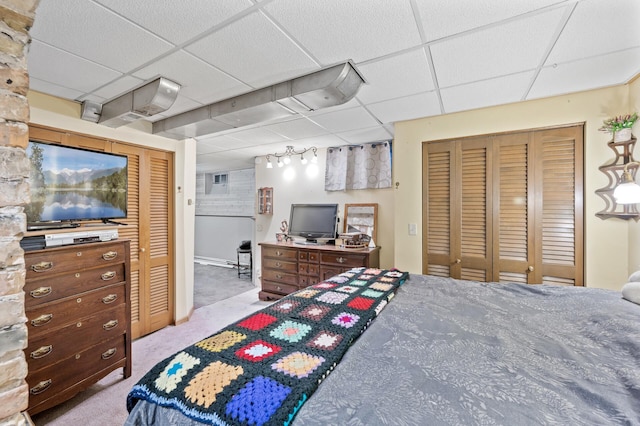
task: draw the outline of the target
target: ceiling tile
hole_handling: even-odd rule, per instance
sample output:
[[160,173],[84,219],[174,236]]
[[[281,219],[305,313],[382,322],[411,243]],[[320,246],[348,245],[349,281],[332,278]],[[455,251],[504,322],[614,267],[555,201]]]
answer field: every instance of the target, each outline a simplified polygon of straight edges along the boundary
[[28,59],[29,74],[33,78],[53,83],[59,86],[81,92],[90,92],[122,75],[118,72],[83,59],[37,41],[33,40],[31,44]]
[[38,91],[44,93],[55,96],[65,99],[76,99],[80,97],[83,93],[76,90],[64,87],[45,81],[40,80],[30,75],[29,80],[29,84],[30,90]]
[[266,126],[265,128],[288,139],[300,139],[322,135],[328,133],[326,129],[324,129],[306,118],[299,118],[297,119],[291,120]]
[[319,69],[318,65],[312,61],[309,57],[270,21],[261,12],[256,12],[186,47],[185,49],[218,68],[235,76],[240,80],[256,88],[261,87],[291,78]]
[[365,128],[375,126],[381,124],[362,107],[348,109],[316,115],[311,119],[319,125],[333,133]]
[[[594,87],[604,87],[627,83],[638,73],[638,65],[640,61],[640,47],[630,50],[578,61],[563,63],[543,68],[530,91],[528,99],[532,99],[580,91],[588,90]],[[606,69],[607,73],[601,73],[602,69]]]
[[557,3],[562,3],[566,0],[435,0],[423,1],[416,2],[427,42],[494,23]]
[[421,48],[416,50],[379,61],[362,65],[357,68],[368,82],[361,87],[357,95],[358,99],[365,104],[382,101],[427,91],[434,89],[433,80],[424,50]]
[[[31,34],[34,40],[45,39],[47,43],[104,66],[123,72],[143,64],[173,47],[172,45],[114,14],[98,4],[84,0],[57,0],[40,2]],[[41,14],[46,15],[47,19],[36,19]],[[127,47],[135,42],[136,49]]]
[[533,71],[526,72],[457,86],[441,90],[441,95],[444,107],[445,113],[449,113],[485,107],[516,102],[522,100],[529,86],[534,75]]
[[229,138],[237,140],[237,147],[245,147],[269,143],[273,143],[286,141],[287,139],[264,128],[252,128],[254,129],[240,130],[227,135]]
[[145,81],[128,75],[123,75],[123,76],[93,92],[94,97],[98,97],[102,98],[106,100],[113,98],[129,91],[134,88],[142,84]]
[[435,91],[420,94],[383,102],[368,105],[367,107],[382,123],[387,123],[437,115],[441,114],[440,105]]
[[369,0],[365,2],[358,0],[276,0],[265,6],[265,10],[271,15],[297,40],[310,51],[313,56],[326,65],[352,59],[357,63],[408,48],[418,46],[421,42],[409,0]]
[[614,51],[640,46],[640,0],[616,0],[614,4],[609,0],[591,0],[579,2],[569,21],[563,30],[546,63],[550,64],[588,57]]
[[498,27],[494,27],[457,37],[433,44],[431,50],[433,60],[439,85],[441,88],[534,69],[541,63],[563,14],[564,9],[554,9],[554,10],[511,22]]
[[392,139],[392,135],[388,132],[384,126],[377,126],[372,128],[362,129],[341,133],[337,134],[343,139],[349,143],[355,143],[353,144],[362,143],[375,142],[379,141]]
[[254,5],[250,0],[229,0],[221,1],[199,0],[189,0],[188,2],[171,0],[137,1],[123,0],[95,0],[113,11],[124,16],[143,27],[163,38],[175,44],[180,44],[191,39],[230,18],[245,9]]
[[184,51],[178,51],[133,73],[137,77],[147,80],[157,76],[163,76],[181,85],[180,94],[196,101],[207,104],[240,94],[251,90],[251,88],[190,54]]

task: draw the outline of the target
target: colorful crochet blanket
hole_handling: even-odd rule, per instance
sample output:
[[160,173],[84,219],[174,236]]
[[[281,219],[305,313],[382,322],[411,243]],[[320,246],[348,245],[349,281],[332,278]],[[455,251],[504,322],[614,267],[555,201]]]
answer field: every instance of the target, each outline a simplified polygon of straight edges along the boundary
[[138,400],[142,399],[179,410],[187,416],[203,423],[218,425],[289,425],[300,408],[341,359],[346,351],[393,297],[398,288],[408,277],[408,273],[392,270],[356,268],[294,293],[200,341],[157,364],[133,387],[127,398],[127,408],[130,412]]

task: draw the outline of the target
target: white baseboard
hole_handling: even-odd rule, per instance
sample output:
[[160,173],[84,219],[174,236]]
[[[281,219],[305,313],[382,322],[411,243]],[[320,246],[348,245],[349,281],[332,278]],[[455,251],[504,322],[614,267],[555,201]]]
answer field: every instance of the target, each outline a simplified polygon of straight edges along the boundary
[[236,265],[236,261],[229,260],[225,259],[194,256],[194,262],[205,265],[211,265],[225,267],[230,268],[234,268]]

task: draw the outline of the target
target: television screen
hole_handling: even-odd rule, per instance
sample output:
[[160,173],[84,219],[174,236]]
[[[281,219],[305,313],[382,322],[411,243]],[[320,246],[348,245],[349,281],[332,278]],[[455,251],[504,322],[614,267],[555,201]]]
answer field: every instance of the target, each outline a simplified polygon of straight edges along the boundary
[[25,208],[28,225],[32,229],[41,223],[68,222],[87,220],[106,220],[127,217],[127,157],[122,155],[30,141],[27,148],[27,155],[31,163],[30,180],[31,201]]
[[289,235],[301,237],[305,238],[307,242],[317,242],[318,239],[334,239],[336,235],[336,229],[338,214],[338,204],[292,204],[291,207],[289,225]]

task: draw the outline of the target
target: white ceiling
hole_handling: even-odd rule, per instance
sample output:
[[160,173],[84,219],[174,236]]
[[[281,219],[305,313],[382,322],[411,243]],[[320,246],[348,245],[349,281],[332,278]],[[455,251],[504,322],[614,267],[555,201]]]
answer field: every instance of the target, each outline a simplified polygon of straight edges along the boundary
[[640,0],[216,0],[41,0],[31,34],[33,39],[28,56],[31,89],[71,100],[102,103],[160,75],[182,85],[175,103],[168,111],[151,117],[151,122],[352,59],[366,82],[355,98],[345,104],[283,120],[197,137],[197,171],[214,171],[253,167],[254,157],[284,151],[288,144],[298,149],[370,142],[393,138],[394,122],[628,83],[640,71]]

